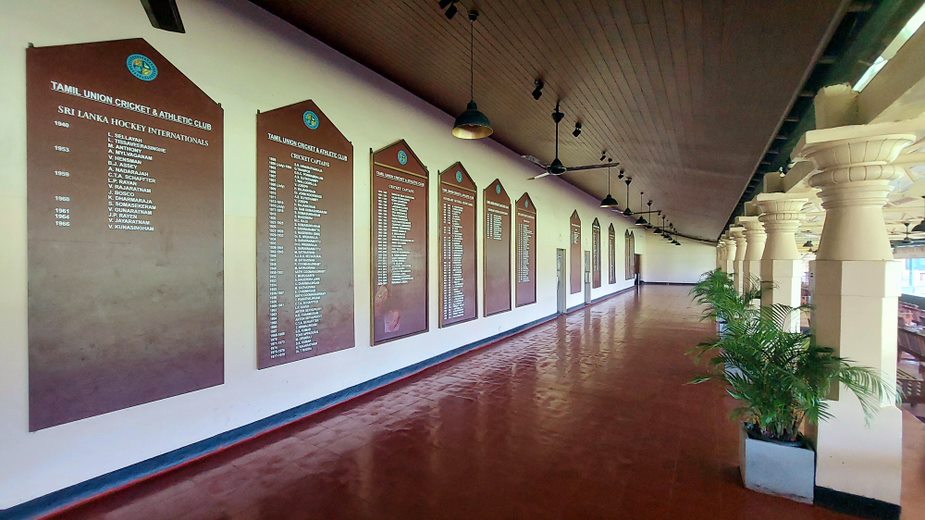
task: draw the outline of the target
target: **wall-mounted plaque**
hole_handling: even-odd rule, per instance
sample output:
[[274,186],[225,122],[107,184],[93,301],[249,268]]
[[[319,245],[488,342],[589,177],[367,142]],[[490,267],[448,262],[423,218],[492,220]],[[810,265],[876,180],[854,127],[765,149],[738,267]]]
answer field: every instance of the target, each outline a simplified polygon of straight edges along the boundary
[[521,306],[536,303],[536,246],[537,214],[535,206],[528,194],[524,193],[516,202],[515,221],[515,248],[516,252],[515,259],[515,306]]
[[484,316],[511,310],[511,200],[500,181],[496,179],[483,191],[484,211],[484,267]]
[[608,267],[608,278],[609,284],[616,284],[616,249],[615,251],[616,234],[614,226],[612,222],[609,226],[608,237],[609,262]]
[[353,241],[353,146],[312,100],[257,114],[257,351],[258,369],[273,366],[354,346]]
[[576,209],[570,217],[570,229],[569,233],[570,249],[569,253],[570,257],[570,293],[574,294],[582,291],[581,259],[582,254],[581,231],[581,221]]
[[27,49],[28,241],[29,299],[28,303],[30,430],[38,430],[223,383],[223,109],[143,39],[132,39]]
[[598,219],[596,217],[592,223],[592,249],[591,253],[592,271],[592,287],[597,288],[601,287],[602,283],[601,236],[601,227]]
[[428,223],[428,171],[403,139],[371,154],[371,260],[372,314],[372,343],[377,344],[427,331],[428,327],[427,279]]
[[625,278],[627,280],[633,279],[635,276],[635,237],[633,232],[626,230],[625,233]]
[[439,326],[443,327],[477,318],[477,263],[476,218],[477,194],[476,185],[462,165],[458,161],[440,174],[439,207],[438,211],[439,219]]

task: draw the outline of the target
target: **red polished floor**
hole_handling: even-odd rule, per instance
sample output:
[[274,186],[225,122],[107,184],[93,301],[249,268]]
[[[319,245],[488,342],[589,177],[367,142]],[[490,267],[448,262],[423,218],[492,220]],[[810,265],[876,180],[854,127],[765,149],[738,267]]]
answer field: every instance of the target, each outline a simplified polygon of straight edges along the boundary
[[[741,487],[737,467],[737,432],[727,415],[731,405],[717,387],[683,385],[698,371],[684,352],[710,332],[688,300],[687,288],[650,286],[637,293],[625,294],[555,321],[181,469],[67,512],[66,518],[179,519],[345,518],[510,519],[575,518],[647,519],[652,518],[778,520],[848,518],[829,511],[751,492]],[[904,518],[925,518],[922,487],[925,446],[925,426],[913,419],[907,423],[906,447],[918,454],[905,469]]]

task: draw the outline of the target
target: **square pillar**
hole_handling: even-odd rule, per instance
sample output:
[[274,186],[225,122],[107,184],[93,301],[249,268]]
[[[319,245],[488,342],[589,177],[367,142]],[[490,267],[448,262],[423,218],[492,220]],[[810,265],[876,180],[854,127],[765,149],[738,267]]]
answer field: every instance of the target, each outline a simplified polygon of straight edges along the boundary
[[[799,140],[798,154],[812,161],[817,171],[810,179],[810,185],[819,189],[826,215],[817,256],[811,267],[814,273],[814,326],[818,344],[835,348],[838,355],[878,372],[888,385],[895,386],[896,375],[897,327],[899,284],[899,266],[893,259],[882,210],[895,180],[902,176],[902,170],[891,164],[903,150],[917,140],[914,133],[890,133],[903,125],[885,123],[809,131]],[[867,426],[859,402],[848,389],[839,386],[828,401],[832,418],[821,423],[817,431],[817,486],[894,505],[899,511],[902,471],[902,430],[901,411],[891,402],[880,402],[879,412]]]

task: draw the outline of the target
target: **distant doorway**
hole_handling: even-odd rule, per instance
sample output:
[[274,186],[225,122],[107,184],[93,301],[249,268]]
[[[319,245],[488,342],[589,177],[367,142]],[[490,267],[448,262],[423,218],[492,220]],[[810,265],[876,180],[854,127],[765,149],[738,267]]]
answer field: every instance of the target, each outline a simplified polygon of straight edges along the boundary
[[584,303],[588,305],[591,301],[592,272],[591,269],[591,251],[584,251]]
[[557,312],[560,314],[565,314],[567,309],[566,302],[567,291],[566,284],[567,275],[565,270],[566,268],[566,250],[559,248],[556,252],[557,295]]

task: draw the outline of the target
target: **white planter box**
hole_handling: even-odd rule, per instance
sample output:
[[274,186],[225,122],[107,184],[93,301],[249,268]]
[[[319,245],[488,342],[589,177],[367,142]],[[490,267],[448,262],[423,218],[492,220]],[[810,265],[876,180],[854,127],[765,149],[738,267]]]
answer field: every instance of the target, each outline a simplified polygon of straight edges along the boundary
[[815,471],[815,452],[810,449],[786,446],[770,442],[749,438],[743,426],[740,431],[740,470],[744,484],[749,489],[760,492],[780,496],[804,503],[812,503],[814,495]]

